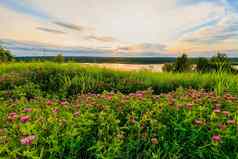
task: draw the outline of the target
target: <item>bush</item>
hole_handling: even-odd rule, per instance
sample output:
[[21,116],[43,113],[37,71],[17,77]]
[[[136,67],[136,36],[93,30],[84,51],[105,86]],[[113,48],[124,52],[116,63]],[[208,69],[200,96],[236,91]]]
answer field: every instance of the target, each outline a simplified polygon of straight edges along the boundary
[[163,71],[168,72],[188,72],[192,71],[192,66],[189,59],[188,58],[186,54],[184,54],[180,57],[177,57],[175,63],[171,64],[164,64],[163,68],[162,69]]
[[196,65],[196,70],[199,72],[208,72],[212,70],[210,69],[212,69],[208,59],[204,58],[198,58]]
[[37,97],[43,96],[42,95],[42,93],[40,89],[39,85],[35,84],[31,82],[27,82],[26,84],[20,86],[16,86],[14,90],[13,91],[13,97],[17,99],[23,98],[27,98],[28,100],[33,99]]
[[197,64],[196,70],[199,72],[231,72],[235,73],[236,72],[232,67],[231,63],[228,57],[224,54],[221,54],[219,53],[215,56],[214,56],[209,60],[205,58],[199,58],[197,61],[196,66]]
[[55,62],[59,63],[63,63],[65,59],[64,58],[63,54],[58,54],[55,58]]
[[0,62],[8,62],[13,60],[14,58],[10,51],[0,47]]
[[162,71],[165,72],[173,72],[174,68],[174,64],[168,63],[166,64],[164,64],[162,68]]

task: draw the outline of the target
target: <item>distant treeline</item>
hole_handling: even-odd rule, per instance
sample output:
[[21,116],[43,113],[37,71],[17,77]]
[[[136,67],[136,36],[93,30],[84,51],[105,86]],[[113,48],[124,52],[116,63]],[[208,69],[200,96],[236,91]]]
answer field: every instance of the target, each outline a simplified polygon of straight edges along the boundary
[[[72,61],[82,63],[113,63],[132,64],[157,64],[172,63],[176,61],[176,57],[85,57],[87,56],[75,57],[65,56],[64,59],[65,62]],[[28,56],[30,57],[16,57],[16,61],[55,61],[56,56],[36,56],[32,57]],[[233,65],[234,64],[238,65],[238,58],[229,58]],[[192,63],[196,63],[199,58],[190,58],[192,62]]]
[[[65,62],[70,61],[72,61],[82,63],[115,63],[132,64],[158,64],[175,62],[176,58],[174,57],[85,57],[87,56],[75,57],[65,56],[64,59]],[[35,57],[16,57],[16,60],[19,61],[56,61],[54,60],[58,57],[52,56],[41,56]]]

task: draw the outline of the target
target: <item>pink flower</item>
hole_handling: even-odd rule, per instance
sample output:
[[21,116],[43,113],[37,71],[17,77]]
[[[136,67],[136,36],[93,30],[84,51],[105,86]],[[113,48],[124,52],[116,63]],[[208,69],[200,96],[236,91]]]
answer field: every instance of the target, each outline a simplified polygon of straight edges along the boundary
[[220,142],[221,141],[221,137],[218,135],[213,135],[212,137],[212,141],[216,142]]
[[220,129],[221,130],[225,130],[227,126],[225,124],[221,124],[218,126]]
[[202,125],[203,123],[203,121],[201,120],[196,119],[194,122],[196,125]]
[[188,104],[187,105],[187,109],[191,110],[193,106],[193,105],[194,104],[190,103]]
[[235,124],[236,121],[234,119],[230,119],[226,122],[229,124]]
[[228,111],[223,111],[222,113],[226,116],[227,116],[231,113]]
[[25,112],[32,112],[32,108],[26,108],[22,111]]
[[24,123],[28,122],[30,119],[31,118],[27,115],[25,116],[21,116],[20,119],[21,122]]
[[59,109],[57,108],[55,108],[51,111],[54,113],[58,113],[59,111]]
[[11,112],[10,114],[9,112],[8,119],[13,121],[16,120],[17,116],[17,113],[15,112]]
[[31,145],[34,139],[36,138],[35,135],[30,135],[32,136],[28,136],[21,139],[20,141],[22,145]]
[[53,106],[53,101],[52,100],[48,100],[47,103],[47,105],[51,106],[52,104]]
[[212,111],[215,113],[220,113],[221,111],[221,110],[217,108]]
[[158,138],[152,138],[151,141],[152,144],[157,145],[159,143],[157,139]]
[[76,112],[72,115],[77,116],[81,115],[80,114],[80,112]]
[[63,106],[64,105],[67,103],[65,100],[62,100],[58,103]]

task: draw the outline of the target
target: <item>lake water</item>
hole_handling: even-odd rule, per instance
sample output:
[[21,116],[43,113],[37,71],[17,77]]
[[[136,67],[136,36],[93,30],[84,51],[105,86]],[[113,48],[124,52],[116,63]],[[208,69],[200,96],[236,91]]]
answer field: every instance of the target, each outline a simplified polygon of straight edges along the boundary
[[86,63],[85,65],[95,66],[103,68],[107,68],[116,70],[131,71],[132,71],[149,70],[153,72],[162,72],[162,68],[164,64],[151,64],[147,65],[139,64],[120,64],[108,63],[96,64]]

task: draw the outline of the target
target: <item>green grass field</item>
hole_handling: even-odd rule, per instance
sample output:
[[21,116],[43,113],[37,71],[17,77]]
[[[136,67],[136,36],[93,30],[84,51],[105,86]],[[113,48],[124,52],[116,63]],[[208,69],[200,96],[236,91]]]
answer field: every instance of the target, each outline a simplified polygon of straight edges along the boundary
[[18,63],[0,64],[0,158],[41,159],[47,158],[52,159],[79,159],[119,159],[123,158],[136,159],[186,159],[197,158],[234,159],[238,158],[238,113],[238,76],[222,72],[199,74],[201,73],[154,73],[147,71],[133,72],[113,70],[86,66],[75,63],[68,63],[60,64],[48,62],[40,63]]

